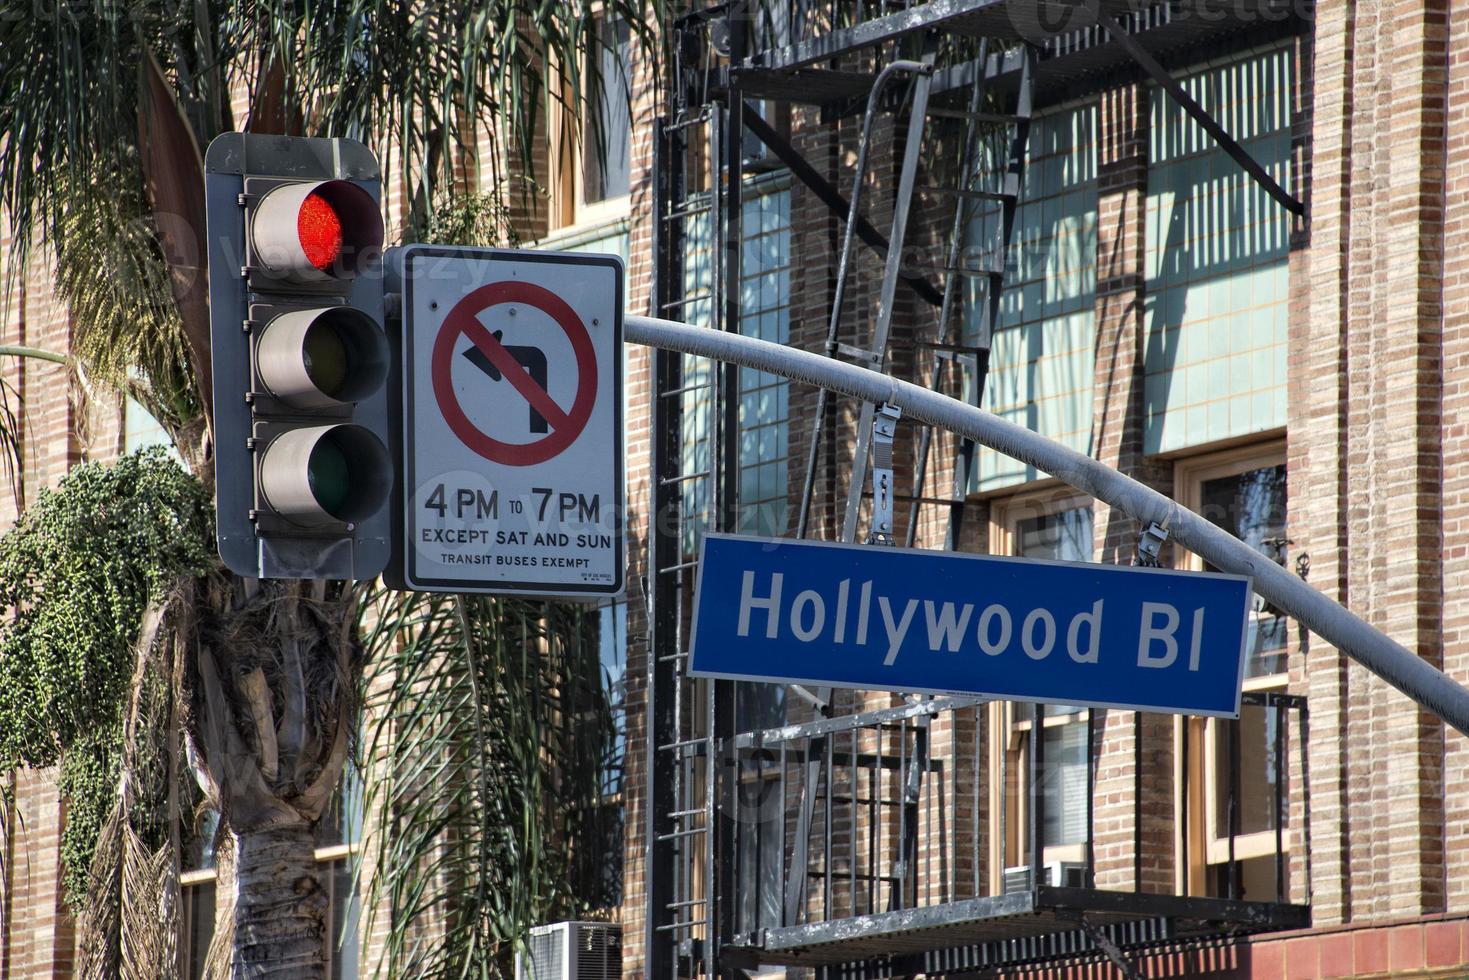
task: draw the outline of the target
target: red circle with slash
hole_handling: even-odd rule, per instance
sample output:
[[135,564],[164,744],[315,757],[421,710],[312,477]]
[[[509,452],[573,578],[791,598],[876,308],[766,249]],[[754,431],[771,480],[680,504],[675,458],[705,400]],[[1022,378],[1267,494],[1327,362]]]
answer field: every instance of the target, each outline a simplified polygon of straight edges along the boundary
[[[545,462],[567,449],[585,429],[596,400],[597,386],[596,355],[589,335],[581,319],[563,299],[544,287],[525,282],[510,280],[483,285],[467,294],[448,312],[436,337],[431,360],[432,381],[438,406],[450,429],[467,447],[486,459],[506,465],[523,466]],[[502,441],[485,434],[466,416],[453,388],[451,367],[458,337],[465,336],[548,423],[552,431],[537,441],[522,444]],[[479,314],[492,307],[513,302],[539,309],[561,328],[571,344],[577,367],[576,393],[570,410],[563,410],[478,319]]]

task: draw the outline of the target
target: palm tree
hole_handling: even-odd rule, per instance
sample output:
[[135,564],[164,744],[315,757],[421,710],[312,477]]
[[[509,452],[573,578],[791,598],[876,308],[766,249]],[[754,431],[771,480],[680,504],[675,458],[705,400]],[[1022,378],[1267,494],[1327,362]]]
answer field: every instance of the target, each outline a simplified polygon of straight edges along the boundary
[[[59,291],[72,316],[72,353],[91,378],[127,392],[158,419],[199,481],[212,485],[209,323],[201,246],[204,240],[201,147],[224,130],[353,137],[386,149],[385,176],[407,190],[406,235],[422,234],[435,212],[462,190],[455,170],[486,141],[494,150],[478,161],[495,189],[525,165],[539,115],[566,101],[574,113],[584,91],[604,98],[590,51],[601,42],[590,1],[462,0],[452,3],[384,3],[379,0],[139,0],[74,4],[0,0],[0,208],[12,232],[11,274],[41,259],[55,262]],[[143,619],[125,731],[123,788],[92,867],[98,899],[83,920],[87,976],[172,976],[170,921],[176,907],[181,773],[190,771],[222,819],[222,862],[215,967],[234,976],[321,977],[325,908],[312,854],[313,829],[339,780],[354,737],[362,663],[362,588],[351,584],[242,580],[219,570],[169,591]],[[606,0],[597,6],[647,39],[661,0]],[[431,619],[451,608],[463,623],[445,642],[472,649],[475,635],[461,604],[431,606]]]

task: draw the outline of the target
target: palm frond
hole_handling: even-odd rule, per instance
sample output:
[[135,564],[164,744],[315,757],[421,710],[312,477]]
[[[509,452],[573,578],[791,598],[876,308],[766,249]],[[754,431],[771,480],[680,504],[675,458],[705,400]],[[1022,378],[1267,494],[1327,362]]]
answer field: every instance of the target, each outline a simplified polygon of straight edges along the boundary
[[[23,275],[34,241],[48,242],[61,263],[63,297],[73,306],[80,355],[90,373],[105,383],[141,385],[144,402],[177,437],[178,429],[210,410],[194,388],[209,388],[196,288],[182,319],[169,286],[178,286],[181,255],[203,240],[201,222],[145,193],[144,176],[173,171],[142,151],[156,148],[157,121],[182,120],[199,148],[231,125],[229,92],[251,91],[250,125],[267,131],[298,128],[306,134],[356,137],[393,155],[384,163],[410,200],[409,236],[420,237],[435,206],[464,189],[457,169],[467,158],[479,167],[481,187],[497,193],[532,175],[539,120],[560,106],[579,117],[585,102],[628,98],[622,86],[601,78],[600,58],[611,34],[597,29],[598,18],[625,20],[648,52],[666,0],[467,0],[464,4],[395,4],[389,0],[248,0],[244,2],[72,4],[35,11],[26,0],[0,0],[0,205],[12,230],[7,276]],[[170,91],[161,105],[154,63]],[[186,224],[180,229],[160,228],[164,217]]]
[[377,868],[370,885],[368,935],[378,914],[387,916],[383,961],[374,965],[381,977],[504,976],[516,945],[536,923],[585,914],[600,905],[609,809],[603,806],[601,765],[613,736],[611,710],[602,691],[594,611],[575,606],[482,597],[381,594],[370,605],[376,618],[367,640],[371,663],[363,766],[377,774],[366,790],[371,863]]
[[159,2],[65,5],[41,9],[21,0],[0,2],[0,133],[5,139],[0,158],[0,203],[12,221],[14,256],[24,261],[32,244],[30,230],[54,239],[68,207],[78,194],[111,193],[137,177],[139,87],[136,68],[154,51],[167,69],[197,135],[212,135],[227,119],[227,87],[219,69],[239,55],[239,48],[219,43],[222,36],[210,29],[208,5]]
[[607,45],[607,34],[597,29],[600,17],[624,20],[652,51],[651,37],[666,0],[621,0],[544,3],[537,0],[472,0],[459,4],[404,5],[383,0],[323,0],[303,8],[294,0],[258,0],[239,9],[236,30],[267,40],[294,69],[287,74],[313,131],[354,137],[393,151],[385,165],[407,183],[412,212],[408,223],[419,235],[440,196],[457,188],[455,168],[466,155],[480,166],[482,187],[501,187],[513,172],[531,173],[538,121],[560,106],[579,118],[585,103],[628,95],[602,80],[595,53]]
[[122,182],[116,193],[75,194],[57,227],[57,287],[73,315],[72,349],[75,357],[86,364],[90,377],[136,399],[173,434],[200,414],[200,405],[193,389],[179,316],[168,284],[169,270],[159,246],[154,222],[142,198],[141,180]]
[[87,903],[79,924],[83,954],[78,973],[86,980],[177,977],[177,930],[179,903],[178,797],[174,788],[179,777],[178,716],[183,707],[177,683],[184,636],[180,626],[193,593],[186,580],[147,610],[136,646],[136,657],[129,695],[130,707],[124,726],[121,786],[113,809],[104,824],[94,854]]

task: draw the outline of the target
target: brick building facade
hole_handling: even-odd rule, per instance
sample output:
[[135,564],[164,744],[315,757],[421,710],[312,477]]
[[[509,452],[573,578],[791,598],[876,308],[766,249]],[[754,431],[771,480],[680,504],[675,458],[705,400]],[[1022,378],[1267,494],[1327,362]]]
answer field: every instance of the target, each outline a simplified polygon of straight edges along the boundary
[[[1276,207],[1155,84],[1126,69],[1041,100],[1032,132],[1010,287],[996,331],[986,407],[1068,443],[1216,520],[1460,681],[1469,685],[1469,607],[1458,597],[1469,578],[1469,382],[1469,272],[1458,259],[1469,249],[1469,2],[1317,3],[1292,30],[1259,26],[1167,66],[1243,145],[1307,205],[1303,220]],[[1310,906],[1311,929],[1147,950],[1135,962],[1146,976],[1469,976],[1469,741],[1287,618],[1264,608],[1254,617],[1248,691],[1302,698],[1307,711],[1248,707],[1239,727],[1164,715],[980,705],[934,723],[930,749],[953,776],[919,805],[945,828],[919,846],[947,876],[913,896],[920,906],[1004,890],[1004,872],[1026,862],[1022,768],[1035,738],[1045,738],[1045,860],[1087,865],[1097,888],[1175,895],[1238,895]],[[543,155],[545,195],[517,201],[523,237],[547,247],[619,252],[627,261],[629,310],[653,310],[653,146],[662,88],[635,38],[626,44],[632,103],[606,165],[572,149]],[[605,616],[611,672],[625,687],[623,902],[623,975],[645,980],[647,664],[653,357],[627,347],[628,597]],[[842,223],[812,190],[755,146],[746,185],[742,332],[818,350],[827,330]],[[964,504],[963,550],[1127,563],[1137,543],[1137,523],[984,450]],[[75,939],[60,894],[56,841],[66,808],[46,773],[12,775],[0,976],[69,978]],[[81,459],[105,459],[149,436],[127,405],[83,393],[54,365],[26,360],[2,365],[28,422],[24,487],[50,484]],[[742,371],[739,523],[748,533],[789,534],[808,452],[812,391]],[[810,107],[766,103],[766,111],[821,176],[849,192],[858,120]],[[778,831],[741,851],[740,931],[758,931],[778,917],[793,809],[755,818]],[[845,492],[856,406],[839,399],[813,501],[813,537],[834,537]],[[39,267],[7,309],[3,341],[66,350],[67,325]],[[900,285],[889,369],[898,376],[927,383],[935,313]],[[902,113],[878,121],[863,211],[881,229],[890,221],[901,147]],[[848,292],[845,339],[861,342],[876,306],[881,257],[861,247]],[[748,729],[810,719],[810,708],[790,692],[752,687],[740,693]],[[953,201],[921,190],[906,244],[922,257],[941,253]],[[1094,958],[1010,969],[1014,975],[1115,976],[1115,968]],[[925,478],[932,505],[951,483],[953,441],[940,434]],[[913,536],[917,547],[942,546],[945,507],[926,506]],[[714,249],[695,242],[681,264],[691,289],[708,277]],[[902,704],[895,695],[838,695],[839,712]],[[877,910],[856,887],[834,898],[837,916]],[[344,836],[319,852],[323,861],[349,860],[355,843],[349,813]],[[900,473],[913,468],[918,429],[904,425],[897,446]],[[711,451],[693,426],[684,433],[690,458]],[[852,840],[887,819],[853,816]],[[185,877],[203,902],[209,873]],[[1164,556],[1179,567],[1203,567],[1182,551]],[[685,317],[707,323],[712,311],[690,304]],[[843,873],[880,874],[853,857]],[[1278,813],[1258,787],[1281,787]],[[857,769],[838,790],[860,795]],[[1226,756],[1245,773],[1228,787]],[[972,292],[958,318],[972,322]]]

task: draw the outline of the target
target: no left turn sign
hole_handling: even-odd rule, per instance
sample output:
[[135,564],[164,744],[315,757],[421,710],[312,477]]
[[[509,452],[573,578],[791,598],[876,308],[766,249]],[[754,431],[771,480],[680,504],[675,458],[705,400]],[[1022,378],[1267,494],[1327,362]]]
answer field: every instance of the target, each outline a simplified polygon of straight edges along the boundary
[[[445,318],[433,346],[432,373],[435,396],[445,421],[465,445],[491,462],[522,466],[545,462],[565,451],[586,428],[595,404],[598,385],[596,352],[584,323],[564,300],[543,286],[510,279],[479,287],[459,301]],[[573,351],[576,377],[571,405],[564,411],[549,394],[545,377],[537,378],[479,318],[494,306],[514,304],[542,312],[563,331]],[[487,376],[504,381],[554,430],[546,437],[523,444],[500,441],[481,431],[462,408],[452,382],[455,351],[466,337],[472,346],[471,356],[476,364],[488,363]]]
[[623,400],[621,355],[623,266],[616,256],[413,245],[388,253],[389,289],[401,291],[402,489],[397,553],[389,578],[398,587],[430,591],[469,591],[578,596],[619,594],[623,583]]

